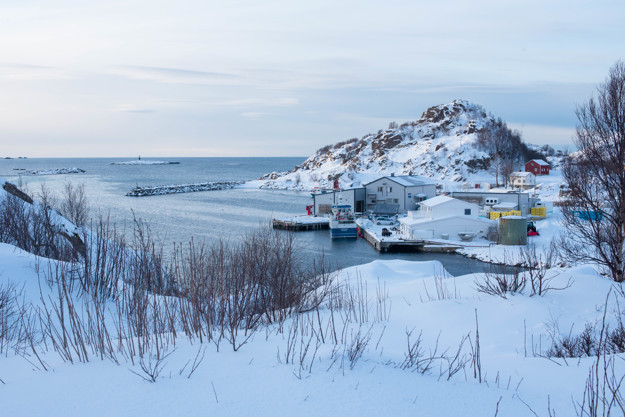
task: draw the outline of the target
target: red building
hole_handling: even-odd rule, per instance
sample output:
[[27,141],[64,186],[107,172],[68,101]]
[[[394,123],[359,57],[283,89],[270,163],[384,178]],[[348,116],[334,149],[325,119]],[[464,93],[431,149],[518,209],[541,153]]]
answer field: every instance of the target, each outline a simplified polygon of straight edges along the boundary
[[549,164],[541,159],[533,159],[525,164],[525,172],[530,172],[537,176],[540,175],[549,175]]

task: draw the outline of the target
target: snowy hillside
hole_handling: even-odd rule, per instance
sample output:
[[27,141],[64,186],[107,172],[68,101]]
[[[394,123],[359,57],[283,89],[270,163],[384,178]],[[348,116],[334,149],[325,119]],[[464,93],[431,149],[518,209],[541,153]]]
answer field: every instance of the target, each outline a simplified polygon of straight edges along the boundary
[[463,100],[456,100],[451,103],[432,107],[426,110],[418,120],[397,126],[393,123],[388,129],[364,136],[362,139],[355,138],[322,148],[291,172],[267,174],[254,183],[264,188],[274,188],[308,190],[316,187],[323,188],[332,186],[334,179],[338,176],[341,187],[348,188],[357,187],[382,175],[393,173],[397,175],[410,174],[429,177],[440,182],[462,182],[472,175],[485,176],[491,155],[477,144],[478,133],[492,127],[497,121],[481,107]]

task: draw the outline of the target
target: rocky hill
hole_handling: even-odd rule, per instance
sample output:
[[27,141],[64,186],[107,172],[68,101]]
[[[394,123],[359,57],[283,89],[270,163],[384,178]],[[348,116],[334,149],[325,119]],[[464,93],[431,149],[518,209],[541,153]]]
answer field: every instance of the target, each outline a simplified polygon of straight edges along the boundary
[[489,175],[494,155],[503,153],[520,168],[523,159],[539,157],[550,159],[540,152],[540,148],[529,146],[523,143],[518,133],[510,131],[502,121],[487,113],[482,107],[463,100],[456,100],[450,103],[432,107],[426,110],[417,121],[400,124],[391,123],[387,129],[366,135],[361,139],[356,138],[323,147],[301,164],[289,172],[267,174],[261,178],[263,188],[309,189],[331,187],[337,177],[342,188],[357,187],[382,175],[405,175],[409,174],[429,177],[440,182],[465,182],[468,177]]

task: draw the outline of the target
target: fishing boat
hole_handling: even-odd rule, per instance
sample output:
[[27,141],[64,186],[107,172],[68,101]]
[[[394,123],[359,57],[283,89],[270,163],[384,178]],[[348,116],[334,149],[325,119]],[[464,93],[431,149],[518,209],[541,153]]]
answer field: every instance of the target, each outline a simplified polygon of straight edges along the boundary
[[351,206],[347,204],[332,205],[330,222],[329,224],[331,239],[342,238],[357,238],[357,224]]

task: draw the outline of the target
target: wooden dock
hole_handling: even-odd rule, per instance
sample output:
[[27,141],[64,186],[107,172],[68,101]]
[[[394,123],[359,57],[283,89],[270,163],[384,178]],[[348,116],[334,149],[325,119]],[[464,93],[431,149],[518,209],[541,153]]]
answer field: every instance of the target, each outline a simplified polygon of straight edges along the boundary
[[462,246],[461,245],[447,244],[436,241],[432,241],[420,239],[414,240],[403,239],[399,240],[386,240],[363,228],[360,228],[361,232],[364,239],[371,244],[374,248],[380,252],[388,252],[389,250],[402,251],[415,251],[413,250],[428,252],[453,252]]
[[321,230],[329,228],[329,219],[326,217],[298,216],[297,217],[281,219],[272,219],[272,225],[274,229],[293,231],[302,231]]

